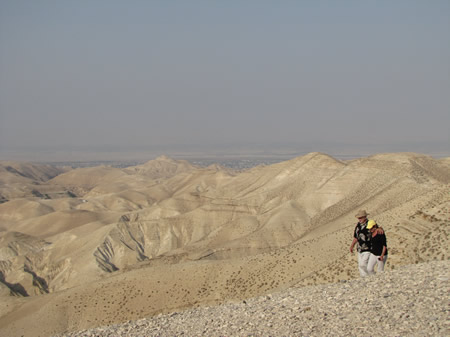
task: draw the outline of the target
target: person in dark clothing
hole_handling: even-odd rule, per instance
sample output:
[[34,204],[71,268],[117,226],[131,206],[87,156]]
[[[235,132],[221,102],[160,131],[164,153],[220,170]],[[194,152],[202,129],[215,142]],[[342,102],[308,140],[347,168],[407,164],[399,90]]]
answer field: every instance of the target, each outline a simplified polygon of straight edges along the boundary
[[378,226],[374,220],[370,220],[367,224],[367,228],[371,234],[371,244],[370,255],[369,260],[367,266],[367,271],[369,275],[375,274],[374,268],[377,264],[377,272],[383,272],[387,258],[388,253],[387,246],[387,241],[384,232],[382,234],[377,230]]

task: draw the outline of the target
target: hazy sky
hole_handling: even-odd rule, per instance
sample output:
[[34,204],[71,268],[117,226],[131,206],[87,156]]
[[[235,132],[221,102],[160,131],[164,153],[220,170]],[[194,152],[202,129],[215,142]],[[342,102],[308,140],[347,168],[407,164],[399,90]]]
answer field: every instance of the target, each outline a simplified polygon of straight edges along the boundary
[[0,159],[9,159],[13,154],[46,151],[102,150],[118,151],[179,149],[189,151],[229,147],[269,149],[275,147],[308,145],[308,149],[327,151],[333,143],[372,150],[450,152],[450,0],[338,1],[164,0],[132,0],[128,1],[100,0],[0,0]]

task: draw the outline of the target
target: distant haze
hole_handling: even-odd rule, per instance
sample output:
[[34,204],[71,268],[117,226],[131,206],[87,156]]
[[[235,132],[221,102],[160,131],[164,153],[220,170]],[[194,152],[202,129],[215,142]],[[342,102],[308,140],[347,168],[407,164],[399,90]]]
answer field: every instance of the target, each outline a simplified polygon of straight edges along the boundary
[[154,1],[34,1],[0,0],[0,159],[57,160],[100,158],[114,159],[137,157],[141,155],[201,153],[300,153],[318,151],[334,154],[408,151],[450,156],[450,4],[449,0],[419,1]]

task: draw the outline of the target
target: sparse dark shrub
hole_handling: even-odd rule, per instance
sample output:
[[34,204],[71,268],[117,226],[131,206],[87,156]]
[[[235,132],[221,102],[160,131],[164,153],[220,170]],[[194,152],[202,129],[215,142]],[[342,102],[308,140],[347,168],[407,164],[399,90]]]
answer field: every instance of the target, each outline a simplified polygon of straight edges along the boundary
[[40,198],[44,198],[44,194],[43,196],[38,190],[32,190],[31,193],[36,197]]
[[72,198],[76,198],[77,197],[73,192],[69,191],[67,191],[67,195]]

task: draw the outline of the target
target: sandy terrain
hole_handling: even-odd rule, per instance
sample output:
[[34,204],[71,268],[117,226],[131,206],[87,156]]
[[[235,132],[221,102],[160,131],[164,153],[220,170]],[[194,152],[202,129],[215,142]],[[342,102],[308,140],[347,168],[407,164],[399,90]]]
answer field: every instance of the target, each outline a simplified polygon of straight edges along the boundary
[[44,167],[31,172],[50,172],[31,175],[25,164],[0,163],[0,260],[0,334],[11,336],[47,336],[66,331],[73,331],[145,317],[182,308],[252,297],[279,290],[357,278],[356,256],[348,252],[358,209],[365,209],[386,231],[390,255],[387,269],[394,269],[406,264],[449,259],[448,231],[450,222],[450,165],[448,159],[437,160],[425,155],[410,153],[381,154],[349,161],[339,161],[322,153],[313,153],[291,160],[238,173],[215,166],[201,168],[165,157],[161,157],[139,166],[123,169],[102,167],[66,170]]

